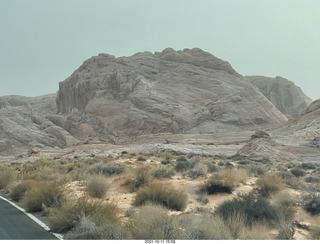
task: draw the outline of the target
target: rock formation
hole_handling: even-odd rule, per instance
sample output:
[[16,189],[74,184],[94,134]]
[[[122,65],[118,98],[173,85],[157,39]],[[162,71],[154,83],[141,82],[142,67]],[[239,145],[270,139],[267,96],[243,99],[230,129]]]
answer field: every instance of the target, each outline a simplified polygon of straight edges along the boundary
[[285,121],[286,117],[275,108],[256,88],[233,69],[230,64],[217,58],[210,54],[199,49],[185,49],[181,51],[176,51],[172,49],[166,49],[162,52],[150,53],[138,53],[130,57],[123,57],[117,58],[103,53],[87,60],[68,78],[59,84],[59,91],[57,97],[57,107],[59,115],[49,118],[56,124],[63,127],[75,137],[84,139],[90,134],[93,138],[103,141],[114,142],[119,138],[130,137],[145,134],[168,133],[209,133],[227,131],[237,131],[250,128],[256,129]]
[[20,148],[28,149],[33,148],[39,148],[42,153],[44,148],[62,148],[80,144],[104,143],[117,144],[134,141],[136,137],[142,136],[153,137],[157,134],[176,134],[235,133],[247,130],[259,131],[267,127],[287,121],[286,117],[253,85],[233,69],[229,63],[197,48],[178,51],[169,48],[160,52],[152,53],[148,52],[138,53],[129,57],[116,57],[106,54],[100,54],[87,60],[64,81],[60,82],[58,93],[54,94],[31,98],[16,96],[0,97],[0,154],[7,153],[12,154]]
[[299,116],[304,113],[306,109],[312,101],[309,97],[304,94],[300,87],[296,86],[293,82],[281,77],[277,77],[273,78],[261,76],[246,76],[245,78],[257,87],[263,94],[266,97],[284,114],[289,118],[294,118]]

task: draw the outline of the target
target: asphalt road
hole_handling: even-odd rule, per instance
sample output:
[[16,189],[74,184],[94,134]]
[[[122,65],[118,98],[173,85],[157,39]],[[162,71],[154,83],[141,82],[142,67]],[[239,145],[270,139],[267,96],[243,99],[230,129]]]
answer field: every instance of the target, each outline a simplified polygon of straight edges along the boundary
[[27,215],[11,205],[7,202],[0,198],[0,240],[55,240],[59,239],[49,232],[44,229],[31,219]]

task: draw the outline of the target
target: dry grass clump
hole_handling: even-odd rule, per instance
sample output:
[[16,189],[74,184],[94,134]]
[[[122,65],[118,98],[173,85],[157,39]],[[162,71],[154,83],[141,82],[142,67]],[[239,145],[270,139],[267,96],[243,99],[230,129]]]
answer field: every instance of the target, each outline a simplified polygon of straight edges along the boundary
[[106,223],[117,223],[119,210],[115,204],[109,203],[104,203],[100,201],[89,201],[87,198],[83,197],[74,202],[67,201],[59,207],[51,209],[49,217],[49,226],[51,231],[59,233],[65,233],[71,230],[77,226],[83,218],[89,217],[94,223],[96,225],[102,225]]
[[207,192],[207,194],[229,193],[233,193],[232,192],[234,188],[238,183],[238,182],[237,178],[233,172],[228,170],[223,170],[225,171],[221,171],[218,173],[213,174],[207,181],[200,189],[201,192]]
[[277,207],[285,219],[288,220],[293,219],[294,216],[297,210],[297,207],[294,199],[292,195],[287,190],[283,190],[278,192],[273,195],[270,201],[273,205]]
[[133,204],[137,206],[145,204],[149,202],[162,205],[170,209],[176,210],[178,211],[182,211],[186,208],[188,200],[188,196],[187,195],[184,191],[175,189],[172,186],[159,183],[154,183],[142,189],[138,192],[136,196]]
[[176,231],[173,222],[172,218],[168,215],[166,210],[162,206],[158,205],[153,205],[149,204],[142,207],[137,214],[134,215],[131,221],[131,230],[133,238],[140,240],[142,239],[147,240],[152,240],[156,239],[161,240],[167,239],[166,240],[176,239]]
[[52,207],[61,205],[64,198],[62,192],[58,186],[52,183],[42,182],[37,182],[32,188],[28,189],[25,193],[23,200],[23,205],[26,209],[29,212],[33,212],[42,211],[49,207]]
[[135,169],[133,178],[130,178],[126,180],[125,185],[127,185],[132,192],[134,192],[138,190],[141,187],[148,184],[152,181],[152,177],[151,168],[149,167],[143,167]]
[[15,170],[12,169],[8,167],[4,166],[3,166],[1,167],[0,168],[0,189],[2,189],[7,188],[10,184],[16,180],[17,175],[15,171]]
[[257,184],[259,188],[259,191],[261,195],[266,197],[271,195],[272,194],[285,188],[285,186],[281,177],[277,175],[263,175],[257,182]]
[[233,239],[232,235],[229,229],[224,222],[219,216],[215,216],[209,213],[204,212],[199,215],[191,214],[183,215],[178,218],[178,232],[177,230],[178,238],[176,239],[189,240],[227,240]]
[[20,201],[24,196],[27,190],[31,189],[36,187],[38,183],[36,180],[31,179],[29,180],[24,180],[18,184],[13,187],[10,191],[10,198],[15,201]]
[[103,198],[106,194],[110,186],[110,185],[108,181],[105,176],[101,175],[95,175],[93,176],[88,176],[85,183],[86,191],[90,196],[98,198]]

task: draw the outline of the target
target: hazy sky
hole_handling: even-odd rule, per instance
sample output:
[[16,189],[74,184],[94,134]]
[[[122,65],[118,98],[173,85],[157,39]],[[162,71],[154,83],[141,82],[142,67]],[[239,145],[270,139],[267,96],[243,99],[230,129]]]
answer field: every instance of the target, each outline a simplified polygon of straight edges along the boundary
[[100,53],[107,53],[117,56],[130,56],[139,51],[161,51],[169,46],[177,50],[198,47],[230,63],[242,75],[282,76],[294,82],[312,99],[320,99],[320,0],[0,0],[0,96],[11,94],[33,96],[54,93],[58,90],[58,83],[65,79],[87,59]]

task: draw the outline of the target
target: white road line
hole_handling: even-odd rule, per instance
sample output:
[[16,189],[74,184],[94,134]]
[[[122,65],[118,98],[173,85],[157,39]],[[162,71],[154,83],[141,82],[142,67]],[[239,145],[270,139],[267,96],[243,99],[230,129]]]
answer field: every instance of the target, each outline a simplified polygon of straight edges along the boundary
[[7,202],[19,210],[24,213],[30,218],[34,221],[44,229],[47,231],[48,231],[54,235],[55,236],[60,240],[63,240],[63,235],[51,232],[50,232],[50,228],[44,223],[33,215],[27,212],[26,211],[26,210],[22,208],[13,202],[1,196],[0,195],[0,199],[1,199]]

